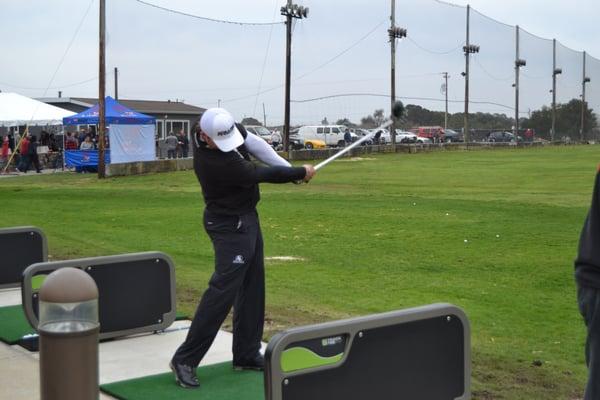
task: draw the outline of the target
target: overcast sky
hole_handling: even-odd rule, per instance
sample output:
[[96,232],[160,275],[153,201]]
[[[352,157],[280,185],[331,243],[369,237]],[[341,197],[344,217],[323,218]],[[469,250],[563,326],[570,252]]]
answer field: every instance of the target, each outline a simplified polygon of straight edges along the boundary
[[[205,21],[163,11],[132,0],[107,0],[107,93],[113,95],[113,67],[119,67],[119,94],[121,98],[164,100],[177,99],[203,107],[216,106],[219,102],[239,119],[252,115],[262,120],[264,104],[268,124],[277,124],[283,121],[285,25],[243,26]],[[583,49],[600,60],[599,0],[550,1],[534,0],[471,0],[471,42],[481,46],[481,51],[471,60],[471,111],[499,112],[514,115],[514,94],[515,24],[520,26],[520,56],[528,62],[521,75],[521,112],[526,113],[551,102],[552,41],[541,38],[558,39],[557,66],[564,69],[557,88],[558,99],[565,102],[581,94]],[[292,123],[319,123],[324,116],[331,121],[345,117],[357,122],[376,108],[389,107],[390,51],[386,30],[389,26],[390,1],[382,0],[304,0],[300,3],[310,8],[309,18],[294,23],[293,48]],[[98,0],[0,0],[0,45],[3,61],[0,65],[0,89],[36,97],[55,96],[60,89],[65,97],[96,96],[98,83]],[[462,47],[465,41],[466,1],[456,0],[453,6],[430,0],[396,0],[396,25],[408,28],[408,38],[397,42],[397,95],[407,103],[419,104],[432,109],[443,110],[442,72],[449,72],[450,112],[463,110],[464,80],[460,75],[465,69]],[[212,18],[246,22],[282,22],[279,10],[284,0],[229,0],[211,1],[171,0],[146,0],[151,3],[188,13]],[[587,98],[593,108],[600,109],[600,61],[587,57],[587,75],[593,79],[587,87]]]

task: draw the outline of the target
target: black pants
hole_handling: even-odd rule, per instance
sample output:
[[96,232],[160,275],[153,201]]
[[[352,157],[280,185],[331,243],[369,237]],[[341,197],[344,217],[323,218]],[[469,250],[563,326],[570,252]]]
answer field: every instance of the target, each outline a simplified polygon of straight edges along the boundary
[[234,363],[242,363],[255,357],[258,353],[263,332],[265,299],[263,242],[258,216],[256,212],[240,216],[229,216],[217,215],[204,211],[204,226],[213,244],[215,255],[215,270],[209,282],[209,286],[203,295],[185,341],[178,349],[173,358],[174,362],[196,367],[209,349],[220,327],[233,306],[233,355]]
[[578,302],[580,311],[585,321],[588,332],[585,351],[586,361],[588,368],[588,380],[585,392],[584,400],[595,400],[600,399],[600,304],[600,290],[586,287],[578,287]]

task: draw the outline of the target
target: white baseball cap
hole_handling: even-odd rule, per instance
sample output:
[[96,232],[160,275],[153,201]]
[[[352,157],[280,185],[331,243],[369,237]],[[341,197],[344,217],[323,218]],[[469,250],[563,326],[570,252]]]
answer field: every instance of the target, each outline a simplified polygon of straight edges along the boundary
[[200,127],[203,132],[212,139],[217,147],[224,152],[229,152],[240,146],[244,143],[244,138],[236,127],[234,118],[229,112],[221,108],[212,108],[206,110],[203,114],[200,121]]

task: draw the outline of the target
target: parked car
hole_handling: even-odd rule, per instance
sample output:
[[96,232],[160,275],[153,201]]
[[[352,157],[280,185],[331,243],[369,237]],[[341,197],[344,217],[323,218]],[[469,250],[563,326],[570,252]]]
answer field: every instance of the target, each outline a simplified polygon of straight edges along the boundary
[[293,150],[297,150],[304,149],[305,147],[304,141],[296,134],[298,133],[290,133],[289,138],[289,148]]
[[[351,129],[351,134],[353,134],[356,136],[356,140],[353,135],[353,142],[362,138],[370,133],[368,130],[360,128]],[[372,145],[374,140],[370,139],[363,142],[362,145]]]
[[324,125],[320,126],[303,126],[299,128],[298,135],[306,142],[308,140],[319,140],[323,142],[328,146],[344,146],[345,144],[344,135],[346,127],[342,125]]
[[464,142],[464,135],[451,129],[445,129],[443,132],[442,140],[446,143],[459,142]]
[[252,133],[255,135],[260,137],[266,141],[267,141],[267,143],[271,144],[272,140],[271,139],[272,135],[271,131],[263,126],[259,125],[244,125],[244,126],[248,132]]
[[514,136],[511,132],[499,131],[497,132],[493,132],[488,135],[487,140],[489,142],[513,142],[515,141]]
[[396,129],[396,143],[405,144],[416,143],[417,141],[417,136],[414,134],[410,132],[399,130],[401,129]]
[[415,133],[417,136],[425,138],[431,139],[431,141],[436,142],[443,136],[443,128],[440,126],[423,126],[411,129],[411,132]]
[[304,148],[309,149],[307,150],[316,149],[323,149],[327,147],[326,143],[324,141],[316,139],[304,139]]

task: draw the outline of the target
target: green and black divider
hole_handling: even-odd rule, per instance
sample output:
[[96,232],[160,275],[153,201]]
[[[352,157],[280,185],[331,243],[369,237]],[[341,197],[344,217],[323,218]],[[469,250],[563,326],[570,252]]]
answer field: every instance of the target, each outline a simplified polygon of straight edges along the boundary
[[[2,260],[0,267],[0,296],[13,296],[14,290],[9,290],[20,286],[23,272],[30,264],[47,261],[47,240],[42,230],[36,227],[28,226],[18,227],[0,228],[0,253]],[[22,306],[18,304],[4,302],[0,309],[0,341],[13,345],[19,343],[23,337],[31,334],[35,331],[30,327],[25,317]]]
[[23,272],[27,267],[35,263],[47,261],[47,242],[46,237],[40,228],[29,226],[23,227],[18,227],[4,228],[0,229],[0,253],[2,256],[2,263],[0,266],[0,289],[20,286]]
[[37,263],[30,266],[24,271],[22,283],[22,299],[26,317],[32,327],[37,328],[38,322],[38,285],[33,284],[53,271],[65,267],[80,268],[89,274],[96,282],[99,292],[100,340],[140,333],[164,330],[172,324],[176,317],[175,280],[174,264],[168,255],[160,252],[144,252],[119,255]]
[[449,304],[435,304],[426,306],[376,315],[291,329],[273,337],[266,350],[265,387],[265,399],[270,400],[362,400],[366,399],[389,400],[394,399],[461,400],[470,399],[470,329],[467,317],[461,309]]

